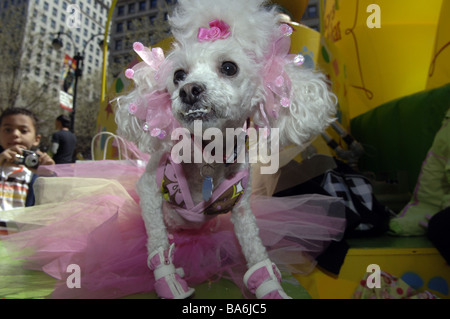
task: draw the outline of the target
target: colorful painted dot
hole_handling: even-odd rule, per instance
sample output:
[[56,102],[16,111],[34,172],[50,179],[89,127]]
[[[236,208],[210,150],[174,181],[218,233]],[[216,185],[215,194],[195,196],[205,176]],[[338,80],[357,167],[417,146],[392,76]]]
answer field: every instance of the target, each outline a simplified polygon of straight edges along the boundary
[[414,289],[416,289],[416,290],[420,288],[424,285],[424,283],[422,279],[418,274],[411,272],[405,272],[401,277],[402,280]]
[[325,62],[328,63],[330,62],[330,56],[326,47],[324,46],[322,46],[321,50],[322,56]]
[[430,280],[428,284],[428,288],[429,288],[438,292],[439,292],[444,295],[447,296],[449,295],[449,286],[446,280],[442,277],[436,276],[438,277],[434,277],[431,279]]
[[120,93],[124,88],[124,85],[120,77],[118,78],[117,79],[115,85],[115,89],[116,93]]

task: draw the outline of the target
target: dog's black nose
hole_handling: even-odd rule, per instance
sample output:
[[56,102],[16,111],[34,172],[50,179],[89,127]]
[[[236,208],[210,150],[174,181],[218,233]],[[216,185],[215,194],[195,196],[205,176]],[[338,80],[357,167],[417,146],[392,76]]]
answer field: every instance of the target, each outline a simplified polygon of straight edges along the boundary
[[183,86],[180,90],[179,96],[185,104],[192,105],[194,105],[200,98],[203,92],[204,92],[206,88],[203,84],[193,82],[195,83],[189,83]]

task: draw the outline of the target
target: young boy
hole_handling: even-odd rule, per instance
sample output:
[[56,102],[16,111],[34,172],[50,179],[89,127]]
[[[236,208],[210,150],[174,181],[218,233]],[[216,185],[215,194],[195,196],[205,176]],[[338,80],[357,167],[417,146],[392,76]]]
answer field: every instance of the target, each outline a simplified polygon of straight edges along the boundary
[[[25,165],[15,163],[17,156],[22,155],[24,150],[31,150],[39,145],[41,137],[38,133],[38,118],[30,111],[23,108],[7,108],[0,117],[0,177],[1,181],[0,190],[0,211],[29,206],[34,205],[34,199],[33,184],[37,177],[34,169],[27,168]],[[55,163],[48,154],[37,151],[40,165],[50,165]]]

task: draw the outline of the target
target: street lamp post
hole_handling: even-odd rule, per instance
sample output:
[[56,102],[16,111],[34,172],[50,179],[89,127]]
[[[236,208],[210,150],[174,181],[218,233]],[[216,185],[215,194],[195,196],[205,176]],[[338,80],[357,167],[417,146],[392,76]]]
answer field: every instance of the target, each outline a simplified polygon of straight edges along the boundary
[[74,46],[75,54],[73,58],[75,61],[75,77],[73,93],[72,111],[70,115],[71,120],[71,124],[70,130],[74,133],[75,123],[76,106],[77,98],[77,93],[78,79],[82,76],[84,55],[85,55],[85,50],[87,46],[95,37],[105,35],[101,33],[94,35],[88,40],[84,46],[81,55],[72,38],[69,34],[62,32],[58,32],[57,37],[52,40],[52,45],[54,49],[59,50],[63,47],[63,43],[61,38],[61,34],[67,36],[72,42]]
[[77,94],[78,78],[82,76],[82,64],[83,56],[79,54],[79,52],[78,51],[74,57],[75,63],[75,78],[73,94],[73,100],[72,111],[70,115],[71,119],[71,123],[70,132],[74,132],[75,125],[74,127],[75,122],[76,104]]

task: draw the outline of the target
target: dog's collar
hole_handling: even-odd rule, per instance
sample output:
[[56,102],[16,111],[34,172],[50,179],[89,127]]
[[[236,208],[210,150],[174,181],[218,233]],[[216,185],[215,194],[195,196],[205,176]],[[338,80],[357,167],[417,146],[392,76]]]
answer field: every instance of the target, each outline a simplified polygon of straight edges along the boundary
[[[225,154],[223,156],[222,163],[227,167],[236,163],[239,157],[240,153],[248,151],[248,132],[247,130],[250,124],[250,119],[247,119],[244,124],[242,129],[242,133],[237,136],[238,141],[234,144],[234,134],[233,139],[234,148],[232,154],[227,158],[227,150],[225,150]],[[213,177],[215,168],[218,163],[212,164],[206,163],[200,167],[200,175],[203,179],[202,192],[203,199],[206,203],[210,200],[213,194],[214,186],[214,181]],[[202,145],[197,145],[196,141],[195,136],[191,134],[191,138],[193,142],[194,146],[200,148],[201,150],[202,157],[209,155],[204,152],[205,146],[202,139]],[[242,135],[245,134],[245,145],[240,151],[238,146],[242,140]],[[216,154],[210,154],[211,158]]]
[[[164,198],[185,219],[192,222],[204,222],[220,214],[228,213],[240,200],[248,184],[250,172],[248,168],[243,169],[236,172],[208,191],[208,194],[203,193],[203,201],[195,203],[190,190],[188,181],[182,166],[171,158],[171,154],[168,152],[162,155],[157,171],[156,176],[157,184],[161,186],[161,190]],[[208,195],[207,199],[204,195]]]

